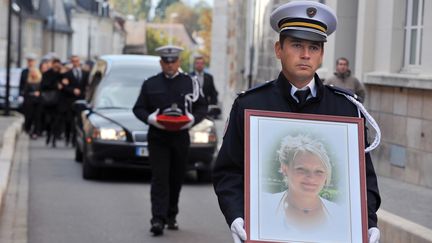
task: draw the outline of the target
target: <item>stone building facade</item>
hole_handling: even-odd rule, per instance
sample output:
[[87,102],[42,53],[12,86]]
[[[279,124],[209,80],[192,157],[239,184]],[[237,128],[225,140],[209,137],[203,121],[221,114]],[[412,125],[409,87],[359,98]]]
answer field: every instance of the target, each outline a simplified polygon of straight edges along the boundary
[[[323,79],[331,76],[335,67],[335,60],[341,56],[349,58],[352,73],[364,83],[368,91],[365,104],[382,129],[382,139],[381,146],[371,154],[378,174],[426,187],[432,187],[432,108],[432,70],[432,47],[427,43],[432,43],[432,1],[424,0],[346,0],[342,1],[332,0],[319,0],[334,9],[338,17],[338,28],[325,45],[325,53],[323,63],[318,73]],[[215,1],[213,34],[211,70],[223,100],[223,112],[226,117],[237,92],[265,81],[276,78],[280,70],[280,64],[274,56],[274,44],[278,36],[269,26],[269,16],[272,10],[286,1],[268,0],[233,1]]]

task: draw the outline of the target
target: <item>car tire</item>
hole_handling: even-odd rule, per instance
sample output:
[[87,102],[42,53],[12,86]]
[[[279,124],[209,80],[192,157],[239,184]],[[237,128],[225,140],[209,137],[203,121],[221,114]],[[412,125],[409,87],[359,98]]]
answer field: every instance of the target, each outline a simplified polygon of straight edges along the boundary
[[82,175],[83,179],[88,180],[96,179],[98,177],[98,173],[97,168],[96,168],[90,164],[88,159],[86,155],[84,154],[83,153]]
[[211,182],[212,178],[212,175],[210,170],[197,170],[197,178],[199,182]]
[[75,161],[78,162],[82,162],[83,160],[83,154],[82,152],[78,147],[77,145],[75,148]]

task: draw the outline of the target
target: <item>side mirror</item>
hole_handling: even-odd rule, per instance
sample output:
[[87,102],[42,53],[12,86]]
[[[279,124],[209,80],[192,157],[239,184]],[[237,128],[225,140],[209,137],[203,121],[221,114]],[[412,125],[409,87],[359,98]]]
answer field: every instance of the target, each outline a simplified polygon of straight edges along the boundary
[[86,100],[82,99],[78,100],[76,100],[73,104],[73,110],[77,113],[75,114],[79,114],[83,111],[86,110],[90,110],[91,108],[89,104],[88,104]]

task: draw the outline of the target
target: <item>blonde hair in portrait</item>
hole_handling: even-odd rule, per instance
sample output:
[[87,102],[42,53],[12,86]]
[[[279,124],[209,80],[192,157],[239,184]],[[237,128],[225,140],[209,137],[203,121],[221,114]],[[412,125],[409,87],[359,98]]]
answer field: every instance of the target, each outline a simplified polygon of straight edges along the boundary
[[[307,135],[302,134],[294,136],[290,135],[283,138],[280,145],[278,152],[277,150],[278,159],[279,163],[289,166],[298,154],[306,152],[311,153],[315,155],[319,158],[323,165],[325,169],[326,173],[326,179],[325,186],[329,186],[331,182],[332,172],[332,168],[329,157],[323,143],[318,140],[314,139]],[[287,176],[283,175],[284,181],[287,186]],[[282,170],[278,171],[283,174]]]

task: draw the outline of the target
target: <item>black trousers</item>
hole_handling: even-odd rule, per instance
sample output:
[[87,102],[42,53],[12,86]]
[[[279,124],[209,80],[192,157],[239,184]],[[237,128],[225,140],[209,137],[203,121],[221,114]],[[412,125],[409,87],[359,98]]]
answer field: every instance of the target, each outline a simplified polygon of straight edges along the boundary
[[158,221],[166,222],[167,219],[174,219],[178,213],[178,204],[180,192],[184,178],[186,167],[190,142],[188,131],[176,132],[159,132],[155,133],[150,131],[148,140],[149,144],[149,158],[152,172],[151,191],[152,215],[153,216],[151,222]]

